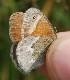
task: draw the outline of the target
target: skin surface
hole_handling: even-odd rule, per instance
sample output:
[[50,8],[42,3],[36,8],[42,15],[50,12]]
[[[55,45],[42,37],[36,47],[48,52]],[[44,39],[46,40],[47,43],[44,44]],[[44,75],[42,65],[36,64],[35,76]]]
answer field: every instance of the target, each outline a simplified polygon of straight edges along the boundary
[[[52,73],[50,70],[50,74],[49,77],[51,77],[49,80],[70,80],[70,31],[66,31],[68,32],[61,32],[57,33],[57,40],[53,42],[52,46],[49,46],[52,48],[54,56],[53,59],[53,64],[52,67],[54,64],[55,72],[54,69]],[[49,71],[47,67],[49,66],[46,66],[50,64],[47,63],[47,56],[48,56],[46,53],[46,61],[44,65],[40,68],[41,72],[47,77],[48,77],[48,73]],[[55,78],[53,74],[54,73],[56,72],[55,76],[56,76],[58,75],[59,79],[57,77]],[[51,49],[49,49],[49,52],[51,52]]]

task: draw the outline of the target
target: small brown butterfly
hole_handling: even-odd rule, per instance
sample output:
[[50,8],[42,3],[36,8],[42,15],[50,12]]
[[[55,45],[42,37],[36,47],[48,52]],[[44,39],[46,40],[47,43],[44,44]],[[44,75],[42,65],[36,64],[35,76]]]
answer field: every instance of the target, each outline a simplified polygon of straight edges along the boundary
[[36,68],[39,67],[44,64],[45,58],[45,54],[47,51],[49,45],[56,39],[56,35],[54,31],[52,26],[49,21],[43,13],[39,10],[35,8],[29,8],[25,13],[21,12],[17,12],[11,15],[9,23],[10,27],[9,31],[10,37],[13,43],[13,45],[11,49],[11,55],[12,59],[20,71],[27,73],[31,71],[31,70]]

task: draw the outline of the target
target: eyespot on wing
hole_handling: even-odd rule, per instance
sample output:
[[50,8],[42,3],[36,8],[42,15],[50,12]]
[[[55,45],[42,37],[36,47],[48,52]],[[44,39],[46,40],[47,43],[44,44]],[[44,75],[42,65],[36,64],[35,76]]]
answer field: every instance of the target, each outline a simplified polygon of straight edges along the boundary
[[35,29],[32,33],[31,35],[34,36],[46,36],[52,38],[54,41],[56,39],[56,35],[52,26],[49,21],[50,20],[48,20],[43,17],[42,17],[37,24]]

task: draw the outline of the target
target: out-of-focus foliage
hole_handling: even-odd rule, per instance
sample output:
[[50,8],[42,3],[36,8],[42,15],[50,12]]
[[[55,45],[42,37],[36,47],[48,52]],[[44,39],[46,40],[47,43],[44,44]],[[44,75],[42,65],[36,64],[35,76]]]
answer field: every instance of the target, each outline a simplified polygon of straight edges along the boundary
[[10,58],[10,53],[11,41],[9,37],[9,18],[12,13],[19,11],[23,12],[27,9],[31,7],[35,7],[38,8],[47,16],[54,27],[55,27],[56,25],[57,29],[58,32],[63,31],[69,31],[70,29],[70,0],[0,0],[0,80],[49,80],[47,79],[46,79],[38,69],[33,71],[28,75],[24,75],[18,71],[17,70],[12,62]]

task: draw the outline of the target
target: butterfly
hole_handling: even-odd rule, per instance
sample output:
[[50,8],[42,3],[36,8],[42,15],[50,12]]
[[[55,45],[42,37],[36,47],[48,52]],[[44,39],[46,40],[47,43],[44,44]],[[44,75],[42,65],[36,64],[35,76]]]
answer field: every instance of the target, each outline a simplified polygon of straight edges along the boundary
[[10,53],[12,60],[16,66],[18,70],[19,69],[22,72],[27,73],[31,72],[31,70],[39,67],[43,65],[45,61],[45,56],[49,46],[56,38],[56,35],[54,30],[52,26],[47,18],[39,9],[33,8],[29,8],[29,9],[24,12],[25,13],[21,12],[16,12],[11,15],[9,21],[10,28],[9,29],[9,34],[12,42],[11,53]]

